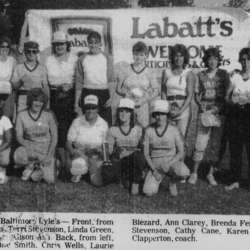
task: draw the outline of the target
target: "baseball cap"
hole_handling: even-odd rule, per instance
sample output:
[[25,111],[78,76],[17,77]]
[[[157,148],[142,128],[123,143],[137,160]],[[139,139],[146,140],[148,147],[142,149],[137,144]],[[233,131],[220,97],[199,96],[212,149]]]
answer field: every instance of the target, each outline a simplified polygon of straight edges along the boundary
[[135,105],[134,101],[131,101],[133,100],[127,98],[123,98],[122,100],[121,98],[118,108],[126,108],[134,110]]
[[61,31],[57,31],[53,34],[52,43],[64,43],[68,41],[68,37],[67,34]]
[[79,157],[79,158],[74,159],[72,162],[71,174],[74,175],[83,175],[87,173],[88,169],[87,163],[85,159]]
[[87,107],[96,107],[97,109],[98,105],[98,100],[97,96],[93,95],[89,95],[85,97],[84,100],[84,105],[85,109]]
[[170,110],[170,106],[168,101],[164,100],[159,100],[155,101],[155,102],[152,114],[156,112],[159,112],[168,114]]

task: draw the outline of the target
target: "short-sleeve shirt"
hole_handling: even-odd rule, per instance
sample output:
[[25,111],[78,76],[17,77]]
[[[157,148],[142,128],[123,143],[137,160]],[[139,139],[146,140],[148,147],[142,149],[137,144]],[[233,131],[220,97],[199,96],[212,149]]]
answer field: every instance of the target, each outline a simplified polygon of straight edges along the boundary
[[162,136],[158,136],[156,132],[155,123],[153,123],[146,128],[145,131],[143,138],[143,145],[149,145],[150,155],[151,158],[164,157],[171,157],[171,158],[175,156],[177,152],[176,149],[177,141],[183,141],[180,135],[180,133],[178,129],[175,124],[168,123],[168,126],[165,132]]
[[115,126],[111,127],[108,133],[108,140],[109,144],[110,152],[112,152],[114,147],[115,146],[119,147],[121,150],[126,152],[125,155],[129,155],[134,152],[140,143],[141,142],[142,132],[142,127],[138,125],[136,125],[128,132],[130,133],[126,134],[123,132],[121,130],[119,126]]
[[11,83],[10,81],[12,76],[14,67],[16,64],[16,60],[12,57],[8,56],[6,61],[3,61],[5,62],[0,61],[0,93],[10,93],[12,92],[12,88]]
[[4,116],[2,116],[0,120],[0,147],[3,143],[3,140],[4,132],[12,128],[13,127],[8,117]]
[[82,115],[74,120],[68,132],[67,138],[70,142],[71,141],[75,142],[75,146],[78,148],[86,148],[97,149],[101,147],[108,130],[108,125],[106,121],[99,116],[97,120],[94,125],[90,125],[86,119],[85,120],[85,115]]
[[51,124],[55,125],[56,122],[52,113],[52,112],[46,110],[42,110],[39,117],[35,119],[31,116],[28,110],[25,110],[18,113],[16,124],[16,131],[17,137],[21,136],[22,137],[26,140],[30,141],[32,144],[34,151],[40,155],[46,155],[48,151],[51,141],[51,134],[50,130]]
[[66,61],[60,61],[53,55],[49,56],[46,61],[45,64],[48,74],[49,85],[53,87],[57,87],[61,85],[62,84],[72,84],[75,80],[75,75],[76,63],[78,59],[79,58],[75,55],[71,54],[70,53]]
[[41,65],[37,62],[36,66],[32,69],[25,63],[17,65],[15,68],[12,79],[12,82],[18,82],[25,74],[28,78],[28,81],[23,83],[25,84],[20,88],[24,90],[29,90],[33,88],[44,88],[47,84],[48,86],[46,69]]
[[159,87],[157,80],[155,76],[150,70],[149,68],[145,66],[140,72],[135,71],[135,70],[132,63],[131,65],[127,65],[118,75],[118,79],[123,82],[123,88],[127,88],[128,92],[135,88],[139,88],[142,91],[143,97],[147,97],[150,89],[158,89]]

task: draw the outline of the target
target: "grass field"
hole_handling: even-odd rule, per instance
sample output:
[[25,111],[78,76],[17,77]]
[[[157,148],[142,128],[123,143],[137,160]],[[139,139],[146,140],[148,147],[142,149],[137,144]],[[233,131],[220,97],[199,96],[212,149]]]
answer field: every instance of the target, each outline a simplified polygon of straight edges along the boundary
[[[250,204],[250,193],[247,184],[249,180],[243,180],[243,188],[229,192],[224,191],[224,187],[227,180],[227,171],[223,174],[217,174],[216,177],[219,182],[218,187],[211,187],[205,180],[207,166],[205,161],[199,174],[199,179],[196,186],[185,184],[177,183],[179,196],[175,197],[171,197],[168,189],[168,179],[165,178],[157,195],[149,198],[143,195],[135,196],[130,195],[127,190],[115,184],[100,188],[96,188],[92,186],[84,179],[78,183],[71,183],[69,179],[63,180],[59,179],[55,186],[44,183],[25,182],[21,181],[20,176],[11,176],[8,183],[0,186],[0,196],[2,201],[0,204],[0,211],[5,212],[68,212],[91,213],[135,213],[174,214],[237,214],[248,215]],[[190,157],[193,149],[195,137],[195,123],[197,115],[197,108],[194,104],[194,113],[192,125],[188,140],[190,146],[187,159],[187,163],[190,168],[192,164]],[[223,168],[228,170],[229,160],[229,155],[227,151],[224,159]],[[244,166],[243,179],[247,176],[245,154],[244,157]]]

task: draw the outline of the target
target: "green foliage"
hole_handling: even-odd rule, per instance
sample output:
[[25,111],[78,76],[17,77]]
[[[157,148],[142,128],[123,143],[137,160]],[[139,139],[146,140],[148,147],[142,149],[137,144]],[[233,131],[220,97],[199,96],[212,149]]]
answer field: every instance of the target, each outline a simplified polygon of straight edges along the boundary
[[240,8],[245,10],[246,11],[250,11],[250,8],[248,4],[249,0],[230,0],[227,6],[229,7]]
[[182,6],[192,6],[194,1],[195,0],[139,0],[139,2],[138,2],[141,7],[165,7]]

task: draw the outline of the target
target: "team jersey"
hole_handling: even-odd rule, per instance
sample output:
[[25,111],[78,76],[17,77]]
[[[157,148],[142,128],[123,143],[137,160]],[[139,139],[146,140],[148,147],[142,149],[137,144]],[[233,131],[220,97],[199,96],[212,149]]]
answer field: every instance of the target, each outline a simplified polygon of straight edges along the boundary
[[49,56],[46,61],[45,64],[48,74],[49,85],[53,87],[57,87],[61,85],[62,84],[73,84],[75,80],[75,75],[76,63],[78,59],[78,57],[77,56],[70,53],[66,61],[60,61],[53,55]]
[[148,145],[150,150],[150,155],[152,158],[161,157],[173,157],[177,154],[176,149],[177,141],[179,141],[183,142],[178,129],[174,124],[169,123],[165,132],[162,136],[158,136],[156,132],[155,123],[153,123],[146,128],[145,131],[143,138],[143,146]]
[[34,152],[35,152],[41,155],[46,155],[48,151],[51,141],[51,132],[50,128],[53,126],[56,126],[56,122],[52,113],[52,112],[46,110],[42,110],[42,111],[37,119],[33,118],[28,110],[25,110],[18,113],[16,124],[16,133],[17,137],[22,137],[26,140],[30,141],[32,145]]
[[5,93],[10,94],[12,91],[12,86],[10,81],[13,73],[13,70],[16,64],[16,60],[12,57],[8,56],[6,60],[7,61],[0,61],[0,93]]
[[74,143],[77,148],[80,148],[85,149],[83,148],[99,149],[104,141],[108,130],[108,125],[106,121],[99,116],[95,124],[91,125],[86,121],[85,116],[86,115],[82,115],[74,120],[68,132],[68,134],[67,139],[70,141],[74,142]]
[[165,69],[163,73],[163,80],[167,90],[166,95],[167,97],[170,96],[178,95],[187,96],[187,77],[190,71],[190,69],[184,69],[181,75],[177,76],[172,73],[171,69]]
[[46,69],[41,65],[37,62],[36,66],[32,69],[25,63],[17,65],[15,68],[11,82],[17,82],[21,80],[21,79],[25,74],[28,78],[28,80],[22,84],[24,85],[20,88],[24,90],[29,90],[33,88],[44,88],[47,84],[48,86]]
[[145,66],[140,72],[135,71],[135,70],[132,63],[131,65],[126,66],[118,75],[118,80],[123,82],[123,88],[127,89],[128,91],[128,96],[126,97],[130,97],[130,91],[133,89],[138,88],[141,90],[142,94],[143,97],[147,97],[150,93],[150,90],[159,88],[157,80],[154,74],[153,75],[149,68]]
[[13,127],[8,117],[4,116],[2,116],[0,120],[0,147],[3,144],[4,132],[12,128]]
[[125,156],[129,155],[135,151],[141,141],[142,133],[142,127],[138,125],[136,125],[126,134],[121,130],[119,126],[112,126],[108,132],[108,136],[109,148],[110,153],[112,153],[115,146],[119,147],[122,151],[127,152],[123,155]]
[[212,100],[214,100],[218,98],[220,99],[224,99],[229,82],[229,76],[226,70],[221,69],[217,69],[215,75],[211,78],[207,75],[206,70],[198,73],[198,81],[196,82],[195,89],[195,93],[201,94],[201,99]]

